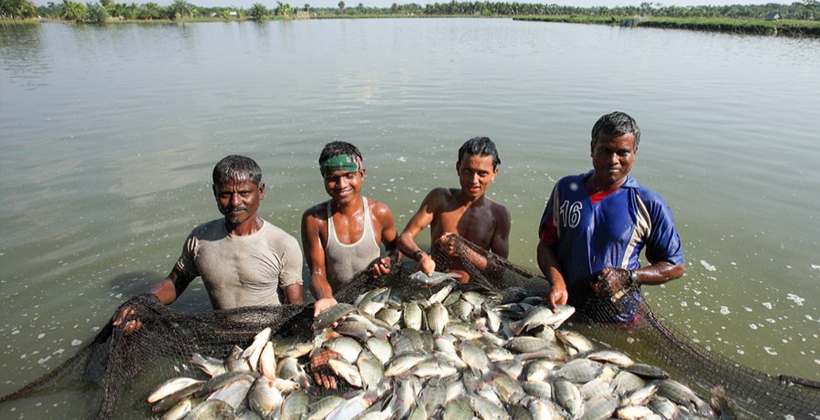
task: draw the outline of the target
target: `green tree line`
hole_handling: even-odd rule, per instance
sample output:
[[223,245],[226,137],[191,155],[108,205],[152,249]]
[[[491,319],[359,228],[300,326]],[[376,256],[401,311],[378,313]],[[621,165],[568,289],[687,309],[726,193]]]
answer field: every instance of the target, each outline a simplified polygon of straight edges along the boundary
[[[361,2],[354,7],[350,7],[340,0],[336,8],[311,8],[309,4],[297,8],[308,11],[312,17],[324,18],[368,16],[515,16],[571,15],[580,16],[645,16],[675,18],[707,18],[764,19],[770,13],[779,13],[782,19],[803,20],[818,20],[820,16],[820,7],[817,0],[804,0],[790,4],[706,6],[665,6],[660,3],[645,2],[639,6],[595,7],[588,8],[553,4],[530,4],[511,2],[465,2],[433,3],[422,6],[416,3],[402,4],[394,3],[389,7],[381,8],[364,6]],[[102,23],[112,19],[121,20],[179,20],[219,18],[224,19],[247,19],[288,18],[294,15],[298,9],[289,4],[278,1],[269,8],[263,3],[257,1],[249,10],[223,7],[198,7],[184,0],[174,0],[172,4],[164,6],[151,2],[142,4],[132,3],[118,3],[114,0],[101,0],[85,3],[66,0],[59,4],[50,1],[46,6],[37,7],[29,0],[0,0],[0,19],[29,19],[38,17],[96,23]]]

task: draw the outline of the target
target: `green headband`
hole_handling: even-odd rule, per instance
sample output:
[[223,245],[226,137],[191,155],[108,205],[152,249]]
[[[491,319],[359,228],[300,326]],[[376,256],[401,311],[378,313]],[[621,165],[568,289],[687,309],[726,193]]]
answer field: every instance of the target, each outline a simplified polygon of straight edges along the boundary
[[342,154],[328,159],[320,163],[320,170],[323,174],[330,171],[345,170],[343,171],[357,172],[363,170],[362,159],[354,155]]

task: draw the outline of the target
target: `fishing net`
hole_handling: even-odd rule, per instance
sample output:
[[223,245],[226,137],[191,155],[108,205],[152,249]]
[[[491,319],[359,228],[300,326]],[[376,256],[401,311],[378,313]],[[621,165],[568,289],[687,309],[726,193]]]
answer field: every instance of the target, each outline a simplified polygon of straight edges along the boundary
[[[20,410],[36,418],[46,417],[104,419],[161,417],[151,412],[145,398],[156,385],[172,377],[202,375],[189,361],[193,353],[224,360],[234,346],[247,347],[262,329],[270,327],[276,340],[310,340],[312,336],[313,305],[284,305],[273,307],[249,307],[229,310],[183,313],[161,305],[153,295],[147,294],[134,297],[122,305],[134,309],[135,314],[125,320],[138,318],[143,326],[129,336],[123,335],[122,329],[106,325],[91,343],[51,372],[1,399],[4,414]],[[593,320],[607,318],[615,308],[606,301],[598,305],[591,305],[576,313],[565,326],[590,338],[598,347],[618,350],[641,362],[663,368],[674,378],[707,399],[715,389],[722,389],[737,418],[760,419],[820,419],[820,390],[750,369],[709,351],[669,326],[644,302],[639,317],[629,324],[600,323]],[[548,290],[546,279],[495,255],[490,254],[455,236],[453,254],[434,249],[432,254],[439,270],[451,268],[470,275],[469,287],[507,295],[543,296]],[[406,259],[393,262],[392,274],[375,280],[363,271],[335,294],[337,301],[351,303],[360,295],[378,286],[387,285],[401,293],[417,293],[419,288],[408,279],[417,270],[415,261]],[[476,265],[476,254],[490,263]]]

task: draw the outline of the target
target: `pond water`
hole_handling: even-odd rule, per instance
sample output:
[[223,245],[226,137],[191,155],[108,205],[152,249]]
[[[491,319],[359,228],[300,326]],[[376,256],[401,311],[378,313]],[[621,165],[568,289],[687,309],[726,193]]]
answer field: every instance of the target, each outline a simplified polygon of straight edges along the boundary
[[[489,136],[497,143],[502,161],[500,174],[488,194],[512,211],[511,261],[535,271],[536,229],[548,194],[557,178],[591,169],[588,144],[590,127],[601,114],[621,109],[638,119],[643,141],[631,175],[665,197],[673,211],[685,248],[686,276],[664,286],[644,289],[650,302],[667,321],[713,351],[754,369],[820,380],[820,170],[817,134],[820,130],[820,41],[814,40],[583,25],[519,22],[506,19],[388,19],[88,26],[56,24],[0,26],[0,337],[0,394],[6,394],[49,371],[89,342],[120,304],[165,276],[178,256],[184,238],[196,224],[218,217],[209,182],[212,165],[226,154],[246,154],[261,163],[269,191],[259,213],[298,238],[301,212],[326,198],[315,162],[325,142],[348,140],[363,150],[367,172],[364,193],[390,205],[401,230],[431,187],[458,185],[454,167],[458,146],[475,135]],[[173,307],[190,311],[210,308],[199,279]],[[25,417],[25,408],[1,414]]]

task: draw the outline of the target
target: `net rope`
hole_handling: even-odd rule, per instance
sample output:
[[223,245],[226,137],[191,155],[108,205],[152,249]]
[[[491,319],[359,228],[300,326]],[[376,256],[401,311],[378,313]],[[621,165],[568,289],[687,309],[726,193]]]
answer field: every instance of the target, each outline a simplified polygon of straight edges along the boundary
[[[234,346],[246,347],[265,326],[272,328],[272,338],[308,341],[312,337],[313,304],[252,307],[227,310],[184,313],[162,305],[150,293],[129,299],[119,308],[130,307],[136,312],[124,320],[139,318],[143,327],[129,336],[122,335],[122,327],[113,328],[109,322],[88,345],[53,370],[10,394],[0,398],[0,405],[12,404],[22,410],[43,405],[42,401],[72,400],[71,407],[81,406],[73,418],[91,419],[147,418],[152,416],[145,398],[157,384],[176,376],[195,375],[201,373],[188,362],[194,352],[223,360]],[[608,305],[591,306],[577,312],[565,326],[595,341],[598,347],[618,350],[638,361],[663,368],[698,394],[707,396],[718,387],[723,389],[738,418],[749,419],[820,419],[820,390],[776,377],[739,364],[702,346],[668,324],[644,301],[638,320],[625,325],[595,322],[604,318],[614,309]],[[440,271],[454,267],[470,275],[469,287],[507,295],[544,296],[549,289],[546,279],[498,256],[487,252],[458,237],[454,237],[455,251],[454,257],[435,247],[431,253]],[[394,262],[391,274],[379,279],[372,279],[365,270],[335,293],[338,302],[352,303],[357,296],[384,284],[404,293],[414,293],[416,288],[408,278],[417,270],[415,261],[406,258]],[[481,271],[475,263],[477,254],[490,263]],[[71,413],[60,412],[60,418],[72,418]],[[41,409],[48,415],[48,407]]]

